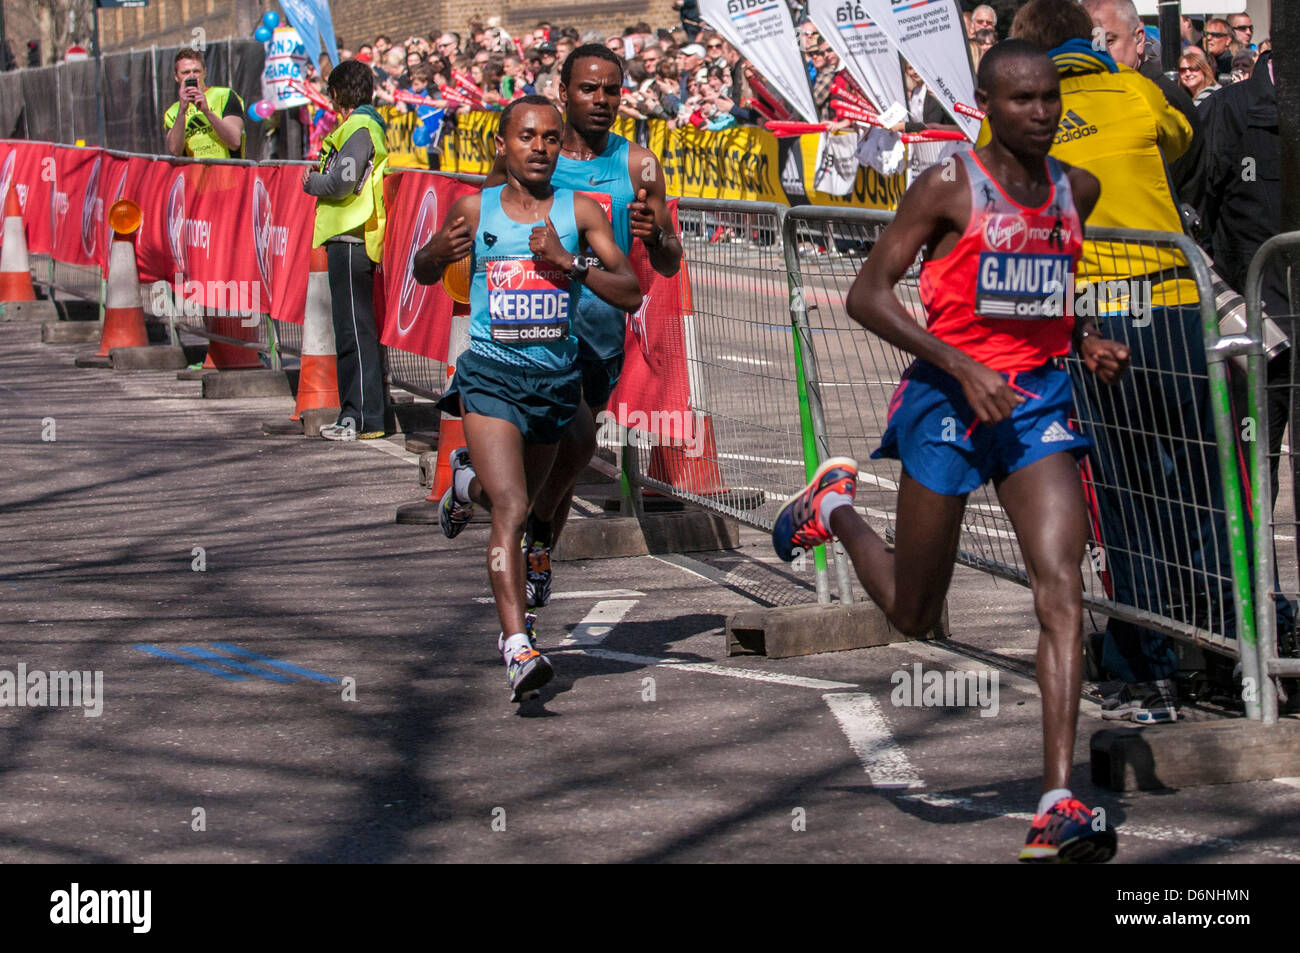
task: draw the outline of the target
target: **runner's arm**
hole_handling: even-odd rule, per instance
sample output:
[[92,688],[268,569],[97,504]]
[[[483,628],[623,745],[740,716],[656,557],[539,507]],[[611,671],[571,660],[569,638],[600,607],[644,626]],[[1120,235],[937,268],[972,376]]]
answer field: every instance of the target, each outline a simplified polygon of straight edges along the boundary
[[442,226],[415,255],[412,271],[413,276],[419,284],[433,284],[441,280],[445,268],[469,255],[472,251],[480,213],[480,193],[475,193],[456,200],[450,208]]
[[946,163],[929,168],[905,194],[894,221],[883,231],[849,291],[846,301],[847,314],[861,325],[892,344],[949,373],[961,383],[965,395],[982,424],[994,424],[1006,418],[1023,400],[997,373],[929,333],[907,311],[893,291],[923,247],[937,245],[940,238],[951,231],[962,232],[964,223],[954,222],[947,210],[964,207],[969,201],[964,171],[946,182],[942,174],[951,167]]
[[628,207],[632,236],[641,240],[647,249],[652,267],[662,276],[671,277],[679,272],[683,250],[679,238],[675,233],[666,200],[666,177],[657,157],[646,148],[633,144],[629,151],[629,174],[637,197]]
[[[1102,336],[1094,318],[1076,312],[1073,340],[1074,348],[1087,368],[1106,384],[1113,384],[1123,375],[1129,365],[1130,351],[1123,345]],[[1068,168],[1070,185],[1080,222],[1086,222],[1095,208],[1100,198],[1101,184],[1095,176],[1080,167]],[[1073,294],[1075,288],[1067,288],[1066,293]]]
[[574,212],[582,243],[589,247],[599,259],[604,270],[591,267],[583,283],[601,299],[624,312],[636,312],[642,304],[643,295],[636,275],[616,241],[611,225],[598,203],[588,197],[579,195],[574,197]]

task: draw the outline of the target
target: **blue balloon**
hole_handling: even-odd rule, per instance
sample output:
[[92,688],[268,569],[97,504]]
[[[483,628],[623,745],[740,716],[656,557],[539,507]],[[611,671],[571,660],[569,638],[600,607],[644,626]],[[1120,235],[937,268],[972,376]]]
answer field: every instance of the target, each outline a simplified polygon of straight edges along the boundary
[[281,23],[279,14],[272,10],[270,10],[263,15],[262,22],[268,29],[273,30]]
[[262,117],[256,113],[256,103],[250,103],[247,108],[246,112],[249,119],[255,122],[262,122]]
[[412,142],[414,146],[422,148],[428,146],[432,138],[431,132],[427,126],[421,125],[415,128],[412,133]]
[[254,33],[254,37],[258,42],[267,43],[272,39],[273,33],[271,29],[264,25],[259,25]]

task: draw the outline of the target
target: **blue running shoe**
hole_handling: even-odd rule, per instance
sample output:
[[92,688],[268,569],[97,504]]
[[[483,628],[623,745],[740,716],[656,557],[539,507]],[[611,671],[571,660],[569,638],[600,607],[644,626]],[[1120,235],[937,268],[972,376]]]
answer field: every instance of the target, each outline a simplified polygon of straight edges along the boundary
[[1043,863],[1106,863],[1115,856],[1117,848],[1116,834],[1104,821],[1095,830],[1093,813],[1080,801],[1072,797],[1060,798],[1046,813],[1034,818],[1024,846],[1019,855],[1019,861]]
[[454,493],[455,477],[459,471],[471,467],[468,448],[462,447],[452,452],[450,459],[453,477],[452,485],[447,488],[440,503],[439,520],[442,531],[449,540],[455,538],[471,520],[474,509],[473,503],[457,501]]
[[842,493],[854,497],[858,468],[855,460],[845,457],[832,457],[822,463],[805,489],[789,499],[778,513],[772,533],[773,545],[778,556],[784,561],[791,562],[801,553],[832,540],[833,536],[828,527],[823,525],[820,516],[820,507],[825,494],[832,492]]

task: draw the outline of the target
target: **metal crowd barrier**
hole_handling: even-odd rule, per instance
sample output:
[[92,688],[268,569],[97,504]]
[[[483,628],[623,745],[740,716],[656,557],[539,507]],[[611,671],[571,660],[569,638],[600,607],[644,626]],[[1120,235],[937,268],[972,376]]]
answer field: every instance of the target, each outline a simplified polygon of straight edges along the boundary
[[[685,199],[678,205],[690,299],[683,302],[686,361],[692,408],[710,419],[713,438],[695,464],[721,476],[725,490],[691,479],[683,489],[638,465],[632,481],[768,530],[783,499],[800,488],[820,459],[846,453],[860,461],[858,509],[888,537],[893,533],[893,508],[901,466],[895,461],[869,459],[885,429],[889,400],[911,358],[862,329],[843,310],[848,286],[893,213]],[[1122,330],[1134,354],[1129,382],[1113,392],[1087,384],[1091,377],[1073,356],[1067,363],[1076,392],[1077,425],[1099,445],[1088,467],[1094,537],[1081,568],[1086,605],[1106,615],[1241,659],[1247,679],[1257,664],[1248,531],[1225,365],[1234,342],[1220,340],[1211,277],[1194,243],[1179,234],[1093,229],[1089,239],[1105,242],[1112,264],[1157,288],[1174,279],[1195,287],[1199,300],[1148,335]],[[959,562],[1027,586],[1028,580],[1009,520],[989,487],[971,494],[962,530]],[[830,601],[832,572],[841,601],[858,599],[851,565],[837,553],[834,568],[819,554],[816,565],[818,600]],[[921,322],[917,262],[897,288],[901,300]],[[1121,597],[1112,590],[1117,574],[1132,587]]]
[[[1257,602],[1259,703],[1265,724],[1277,722],[1279,698],[1275,678],[1300,676],[1300,658],[1278,658],[1278,636],[1275,600],[1300,600],[1300,500],[1297,479],[1298,452],[1295,443],[1295,426],[1300,417],[1300,351],[1293,345],[1283,374],[1271,373],[1263,346],[1263,291],[1269,265],[1278,257],[1286,256],[1280,264],[1287,289],[1287,314],[1267,314],[1296,342],[1300,321],[1292,294],[1293,270],[1300,254],[1300,231],[1272,237],[1259,248],[1250,265],[1244,295],[1247,312],[1246,340],[1238,350],[1248,355],[1247,421],[1257,422],[1257,438],[1250,445],[1250,464],[1253,487],[1255,572],[1256,593],[1274,593],[1273,599],[1261,595]],[[1286,406],[1288,436],[1275,455],[1266,438],[1270,411],[1279,405],[1269,397],[1280,397]],[[1273,485],[1273,467],[1278,467],[1278,487]],[[1278,493],[1289,482],[1289,494]]]

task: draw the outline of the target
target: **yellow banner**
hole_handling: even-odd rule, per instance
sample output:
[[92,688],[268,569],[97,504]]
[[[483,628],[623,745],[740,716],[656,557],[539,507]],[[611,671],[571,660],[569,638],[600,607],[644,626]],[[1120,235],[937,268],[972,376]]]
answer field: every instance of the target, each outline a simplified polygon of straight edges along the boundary
[[[688,125],[670,130],[664,121],[650,119],[648,145],[664,167],[669,195],[682,197],[791,203],[782,185],[781,149],[773,134],[753,126],[739,126],[719,131],[707,131]],[[904,172],[885,177],[870,167],[860,166],[853,190],[843,198],[814,190],[819,135],[804,135],[797,142],[798,155],[790,154],[786,162],[798,160],[799,172],[807,202],[816,205],[886,209],[895,209],[905,189]],[[494,160],[498,112],[478,111],[455,117],[455,126],[443,137],[442,171],[487,174]],[[613,128],[617,134],[634,139],[634,122],[621,118]],[[394,127],[390,127],[390,149]]]
[[428,168],[427,149],[413,146],[412,135],[414,130],[419,123],[419,118],[414,109],[402,112],[391,106],[382,106],[377,109],[386,124],[385,142],[388,153],[388,162],[390,167],[405,168]]

